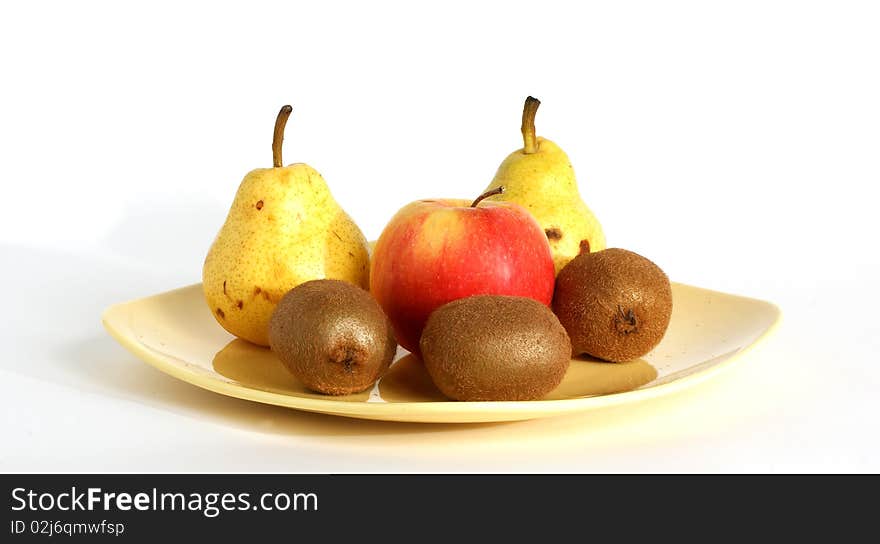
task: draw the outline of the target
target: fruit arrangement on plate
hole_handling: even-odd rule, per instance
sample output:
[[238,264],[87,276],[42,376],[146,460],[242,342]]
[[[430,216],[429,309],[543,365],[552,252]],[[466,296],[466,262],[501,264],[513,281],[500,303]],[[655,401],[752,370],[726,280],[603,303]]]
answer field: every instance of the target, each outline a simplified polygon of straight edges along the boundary
[[552,141],[536,136],[535,117],[540,101],[527,97],[522,118],[523,147],[505,157],[491,183],[474,199],[431,198],[408,203],[391,218],[372,249],[354,220],[338,205],[321,175],[305,163],[282,165],[283,131],[293,108],[284,105],[277,116],[272,147],[274,167],[255,169],[243,178],[226,220],[204,260],[202,285],[206,302],[219,325],[238,338],[272,349],[287,370],[309,389],[327,395],[347,395],[370,389],[388,370],[400,345],[420,360],[437,389],[451,400],[472,401],[536,400],[544,398],[560,384],[574,356],[588,355],[614,364],[635,360],[649,353],[663,338],[672,314],[672,289],[666,274],[650,260],[626,249],[608,248],[600,222],[582,200],[568,155]]

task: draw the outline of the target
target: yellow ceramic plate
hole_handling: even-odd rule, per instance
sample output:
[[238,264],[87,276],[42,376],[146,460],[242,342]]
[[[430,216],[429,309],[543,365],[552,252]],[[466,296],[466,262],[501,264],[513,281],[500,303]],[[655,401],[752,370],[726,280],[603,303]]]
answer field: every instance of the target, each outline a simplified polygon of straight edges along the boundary
[[544,400],[521,402],[448,402],[434,387],[419,361],[401,349],[390,371],[373,389],[357,395],[334,397],[311,393],[285,370],[270,350],[236,339],[224,331],[215,321],[204,302],[200,285],[194,285],[145,298],[112,306],[105,311],[102,322],[113,337],[135,355],[169,375],[214,392],[243,399],[309,411],[367,419],[424,422],[480,422],[522,420],[579,412],[609,405],[638,401],[679,390],[711,376],[769,333],[780,319],[779,309],[771,303],[673,283],[673,316],[663,342],[642,360],[624,364],[605,363],[594,360],[574,359],[562,384]]

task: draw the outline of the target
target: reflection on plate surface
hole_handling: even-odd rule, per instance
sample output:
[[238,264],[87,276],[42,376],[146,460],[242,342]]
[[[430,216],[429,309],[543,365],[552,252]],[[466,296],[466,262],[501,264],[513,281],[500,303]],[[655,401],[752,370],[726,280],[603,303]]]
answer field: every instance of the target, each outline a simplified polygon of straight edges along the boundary
[[321,399],[331,398],[335,400],[352,401],[366,401],[369,397],[370,390],[351,395],[329,397],[320,393],[307,389],[301,382],[288,371],[274,353],[270,349],[239,339],[234,339],[216,354],[213,360],[213,369],[218,373],[246,387],[281,394]]
[[[354,402],[365,402],[370,400],[370,389],[360,393],[343,396],[328,396],[309,390],[289,372],[271,350],[236,338],[218,352],[213,360],[213,370],[243,386],[279,394]],[[596,360],[573,359],[562,383],[548,395],[546,399],[566,399],[622,392],[635,389],[652,381],[657,375],[656,369],[642,359],[627,363],[609,363]],[[420,360],[413,355],[407,354],[393,363],[388,372],[378,381],[378,395],[372,400],[383,402],[451,402],[435,386]]]
[[238,398],[304,410],[362,418],[401,421],[448,422],[510,421],[573,413],[621,403],[647,399],[695,384],[735,359],[773,329],[781,313],[772,303],[673,283],[673,316],[663,341],[643,359],[625,364],[606,363],[587,359],[574,359],[561,385],[541,401],[497,402],[451,402],[436,390],[420,361],[401,350],[398,359],[375,389],[339,398],[309,391],[285,369],[270,350],[235,339],[217,325],[203,299],[200,284],[109,307],[102,318],[109,333],[128,350],[165,373],[203,388]]

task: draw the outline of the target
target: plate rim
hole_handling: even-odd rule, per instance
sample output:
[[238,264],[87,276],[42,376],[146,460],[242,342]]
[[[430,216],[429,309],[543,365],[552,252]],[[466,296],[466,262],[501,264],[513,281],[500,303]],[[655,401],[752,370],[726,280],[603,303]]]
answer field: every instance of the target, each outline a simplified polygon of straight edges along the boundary
[[[513,421],[558,416],[627,403],[633,403],[677,392],[698,384],[721,373],[776,332],[781,324],[783,315],[779,306],[770,301],[674,282],[672,284],[717,294],[745,299],[767,305],[773,312],[773,320],[765,330],[750,343],[720,363],[665,383],[623,392],[574,398],[525,401],[475,401],[359,402],[301,397],[263,390],[219,379],[193,371],[174,361],[185,361],[152,349],[128,335],[115,324],[115,317],[128,307],[153,298],[199,287],[200,282],[110,305],[102,312],[101,321],[110,336],[131,353],[154,368],[177,379],[208,391],[243,400],[311,412],[363,419],[403,422],[436,423],[467,423]],[[445,419],[435,417],[442,414],[458,415],[459,419]],[[465,419],[460,418],[476,411],[481,417]],[[490,417],[504,413],[506,417]]]

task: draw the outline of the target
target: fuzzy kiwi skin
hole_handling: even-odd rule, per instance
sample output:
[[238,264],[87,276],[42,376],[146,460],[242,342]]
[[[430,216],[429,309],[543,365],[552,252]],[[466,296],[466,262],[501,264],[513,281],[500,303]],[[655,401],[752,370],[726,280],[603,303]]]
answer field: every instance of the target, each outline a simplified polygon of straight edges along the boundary
[[271,348],[291,373],[311,390],[330,395],[347,395],[365,390],[386,372],[395,355],[397,345],[390,322],[377,302],[362,288],[340,280],[321,279],[303,283],[286,293],[274,309],[269,326],[269,342]]
[[452,301],[440,307],[430,315],[420,340],[420,348],[424,364],[434,383],[443,394],[454,400],[473,401],[536,400],[543,397],[562,382],[570,362],[571,347],[567,333],[551,310],[546,306],[530,298],[512,296],[478,295]]
[[574,355],[586,354],[612,362],[624,362],[639,358],[651,351],[662,339],[669,325],[672,309],[671,285],[667,276],[654,262],[633,252],[618,248],[610,248],[598,252],[581,254],[567,264],[557,276],[552,308],[570,336]]

